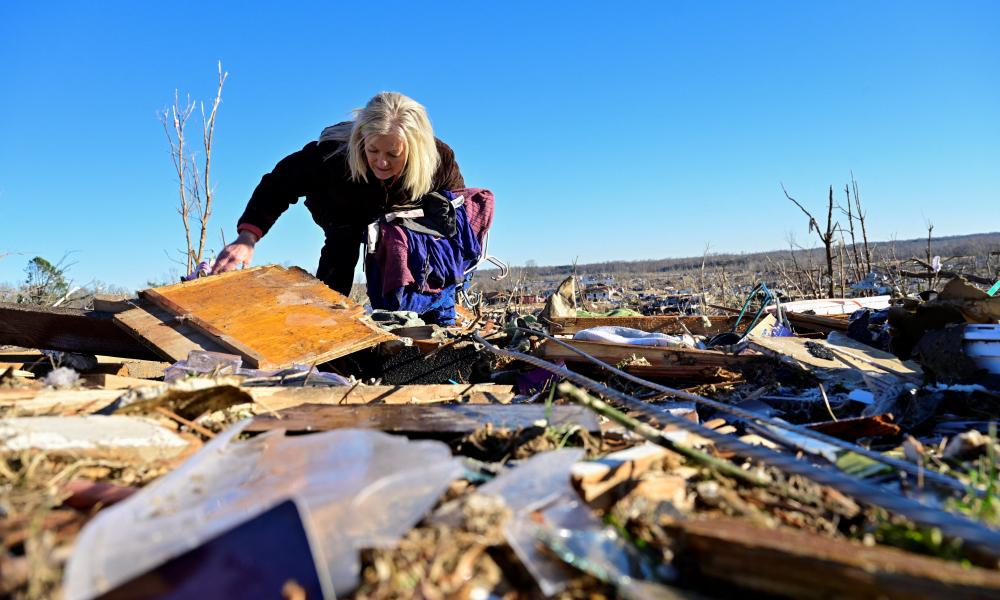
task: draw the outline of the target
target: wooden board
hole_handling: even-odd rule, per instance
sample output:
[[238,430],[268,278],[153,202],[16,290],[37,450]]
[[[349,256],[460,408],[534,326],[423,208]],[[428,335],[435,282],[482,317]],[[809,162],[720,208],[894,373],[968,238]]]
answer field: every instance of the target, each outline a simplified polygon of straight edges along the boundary
[[[626,327],[645,331],[672,334],[684,333],[684,326],[693,334],[710,336],[725,332],[731,331],[737,320],[736,316],[641,316],[639,317],[554,317],[549,320],[553,323],[551,331],[555,334],[574,334],[585,329],[600,326],[611,326]],[[745,317],[744,322],[749,323],[750,319]]]
[[71,415],[96,412],[109,405],[122,395],[122,391],[110,389],[78,390],[58,390],[31,388],[16,388],[8,390],[0,390],[0,414],[8,416]]
[[359,385],[323,388],[258,387],[242,389],[250,394],[261,406],[271,410],[279,410],[305,404],[349,405],[362,404],[384,404],[389,405],[451,403],[482,404],[509,404],[515,395],[510,385],[475,384],[442,384],[438,385]]
[[[696,372],[715,372],[718,368],[736,370],[742,365],[761,360],[760,356],[726,354],[720,351],[685,348],[655,347],[576,340],[561,340],[613,366],[634,356],[644,358],[654,367],[684,367],[683,371],[690,373],[692,367],[697,368]],[[537,356],[550,360],[558,358],[569,362],[582,363],[590,361],[562,345],[547,341],[538,348]]]
[[846,318],[834,316],[825,316],[790,312],[785,314],[796,331],[800,329],[825,333],[832,331],[837,331],[846,332],[848,328],[850,321]]
[[[333,387],[241,387],[265,412],[307,404],[347,405],[376,403],[385,405],[442,403],[493,404],[507,404],[513,399],[514,394],[510,385],[445,385],[368,386],[364,385]],[[30,415],[73,414],[99,411],[124,394],[121,389],[68,390],[54,390],[36,387],[26,388],[0,389],[0,414]],[[145,386],[164,386],[160,382],[146,381]],[[142,385],[135,381],[134,387]]]
[[141,295],[194,325],[227,349],[243,356],[245,366],[264,369],[288,367],[294,364],[315,364],[346,355],[396,337],[363,320],[363,308],[327,286],[301,269],[269,265],[198,279],[193,281],[142,291]]
[[[547,419],[546,406],[540,404],[492,405],[451,404],[447,405],[372,405],[338,406],[307,404],[279,411],[280,418],[270,414],[258,416],[244,431],[258,432],[280,429],[291,431],[322,431],[341,428],[364,428],[399,433],[467,434],[488,423],[497,428],[527,428]],[[596,414],[582,406],[551,406],[549,424],[556,427],[577,425],[591,432],[600,431]]]
[[12,345],[27,348],[45,349],[88,354],[100,354],[126,358],[149,359],[159,358],[155,354],[117,327],[108,314],[82,310],[57,308],[46,308],[14,304],[0,303],[0,345]]
[[707,579],[722,583],[727,596],[738,597],[749,596],[744,590],[790,598],[949,598],[1000,598],[1000,573],[882,546],[866,546],[856,542],[824,537],[806,531],[787,528],[766,529],[735,518],[679,521],[676,528],[675,564],[685,579],[694,582]]
[[149,302],[140,301],[134,308],[114,315],[113,319],[118,325],[140,342],[170,362],[175,362],[186,359],[192,350],[201,350],[227,353],[231,352],[208,335],[184,320],[179,320],[170,312]]

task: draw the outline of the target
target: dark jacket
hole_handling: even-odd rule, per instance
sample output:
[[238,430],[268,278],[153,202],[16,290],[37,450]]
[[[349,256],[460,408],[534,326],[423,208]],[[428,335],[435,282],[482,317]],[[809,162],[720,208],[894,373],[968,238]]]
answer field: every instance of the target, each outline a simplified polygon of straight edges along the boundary
[[[303,196],[314,221],[324,230],[326,241],[321,253],[317,276],[332,288],[344,294],[349,294],[364,232],[368,224],[395,207],[412,203],[398,183],[386,185],[369,172],[367,181],[352,181],[342,141],[309,142],[303,149],[284,158],[259,183],[239,220],[239,229],[245,229],[247,224],[264,236],[284,211]],[[432,191],[464,188],[464,181],[451,148],[441,141],[436,140],[441,163],[433,179]]]

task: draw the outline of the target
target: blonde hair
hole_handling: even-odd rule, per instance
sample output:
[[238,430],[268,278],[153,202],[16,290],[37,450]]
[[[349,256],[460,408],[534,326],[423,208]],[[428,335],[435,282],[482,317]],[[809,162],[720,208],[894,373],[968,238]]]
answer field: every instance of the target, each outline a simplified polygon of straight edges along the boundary
[[401,135],[406,146],[406,162],[401,173],[403,189],[408,192],[411,200],[415,200],[432,191],[433,177],[438,168],[440,161],[431,124],[424,107],[413,99],[396,92],[382,92],[371,98],[364,108],[355,111],[356,115],[347,144],[347,160],[353,181],[367,181],[368,166],[364,148],[367,137],[395,133]]

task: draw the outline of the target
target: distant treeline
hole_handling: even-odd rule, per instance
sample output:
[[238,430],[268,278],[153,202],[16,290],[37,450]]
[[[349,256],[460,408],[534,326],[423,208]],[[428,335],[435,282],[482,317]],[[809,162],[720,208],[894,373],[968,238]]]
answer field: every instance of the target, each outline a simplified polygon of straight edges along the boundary
[[[787,249],[743,254],[710,253],[705,256],[698,256],[628,261],[610,261],[575,265],[576,273],[580,275],[591,274],[639,275],[660,273],[664,274],[701,269],[703,261],[707,270],[724,269],[728,271],[757,270],[764,264],[788,259],[793,251],[797,261],[804,264],[810,262],[821,263],[823,259],[823,248]],[[1000,232],[974,234],[931,238],[931,256],[939,255],[944,259],[959,256],[974,256],[982,258],[991,252],[1000,251]],[[869,243],[872,252],[886,259],[904,260],[914,257],[926,259],[928,238],[912,239]],[[520,267],[524,275],[531,278],[547,278],[567,275],[573,272],[573,265],[557,265],[553,266],[532,266]]]

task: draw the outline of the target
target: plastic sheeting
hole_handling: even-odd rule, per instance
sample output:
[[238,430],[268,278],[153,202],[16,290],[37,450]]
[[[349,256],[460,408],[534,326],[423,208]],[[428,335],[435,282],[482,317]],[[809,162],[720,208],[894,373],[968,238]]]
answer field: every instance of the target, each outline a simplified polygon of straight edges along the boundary
[[67,567],[63,592],[68,600],[94,597],[198,545],[288,498],[295,498],[307,512],[304,518],[316,544],[317,563],[328,568],[320,576],[327,579],[338,595],[355,588],[360,567],[358,553],[361,548],[391,546],[430,510],[451,481],[460,475],[463,469],[445,444],[434,441],[415,441],[371,430],[341,430],[290,437],[279,430],[244,441],[234,440],[249,420],[222,433],[178,468],[121,503],[100,512],[81,532]]

